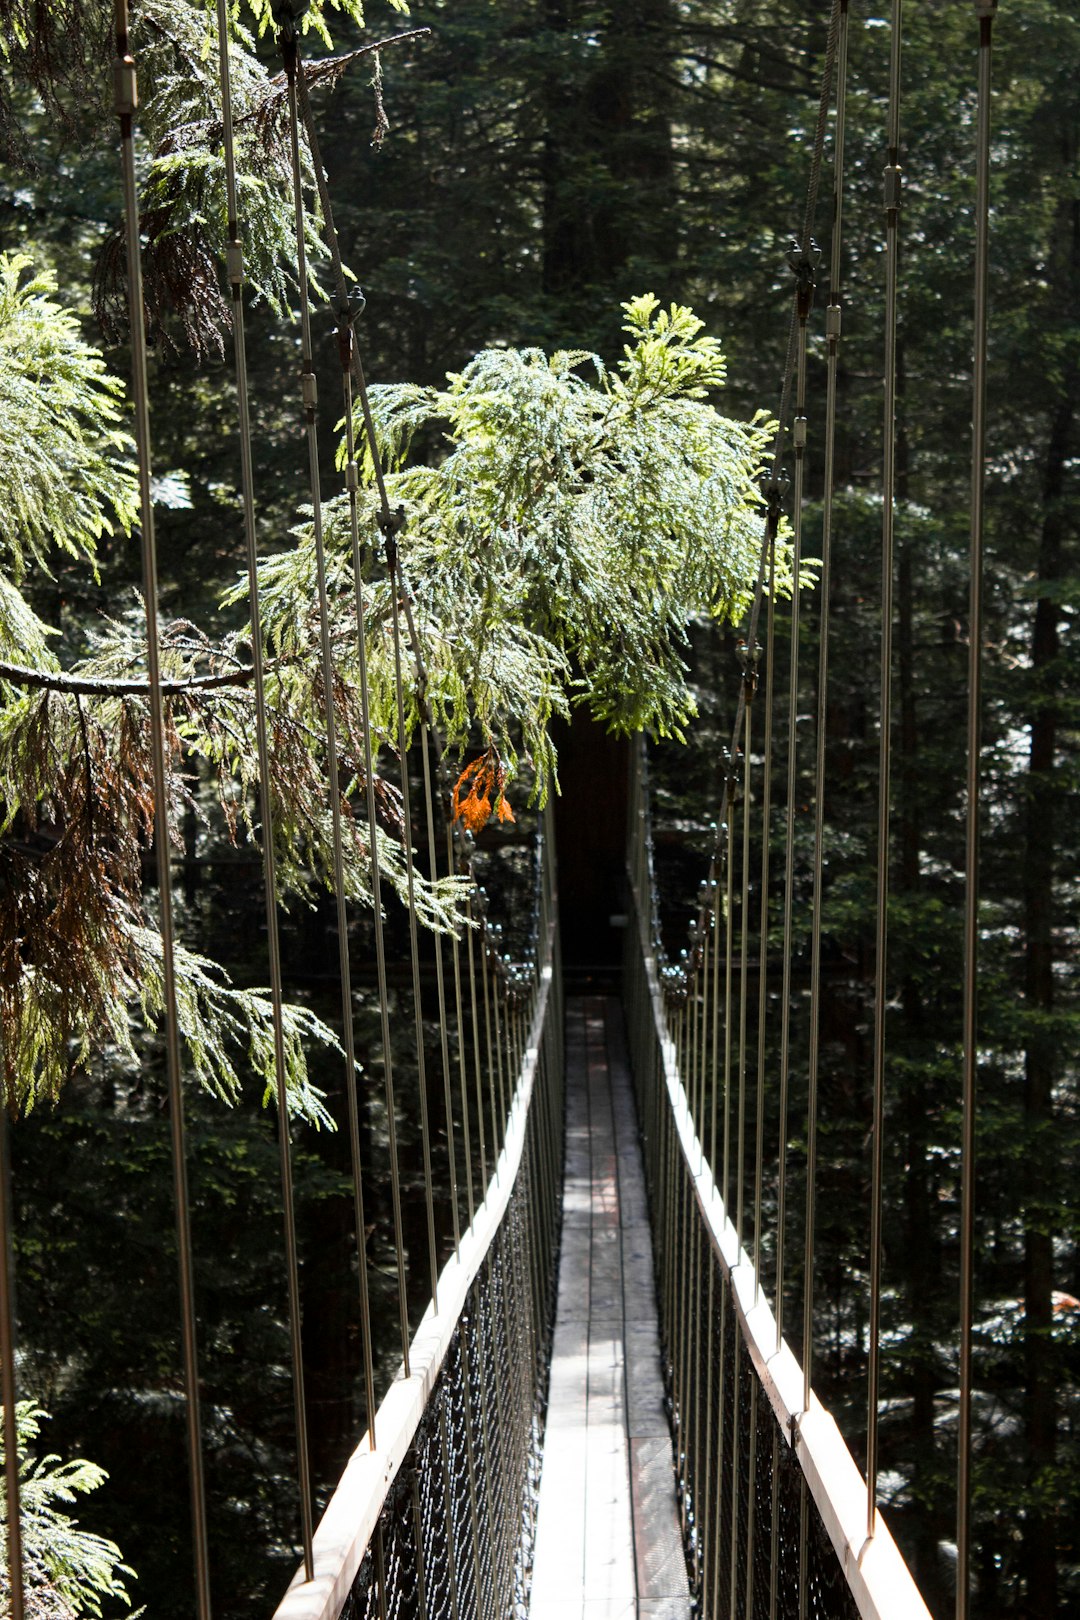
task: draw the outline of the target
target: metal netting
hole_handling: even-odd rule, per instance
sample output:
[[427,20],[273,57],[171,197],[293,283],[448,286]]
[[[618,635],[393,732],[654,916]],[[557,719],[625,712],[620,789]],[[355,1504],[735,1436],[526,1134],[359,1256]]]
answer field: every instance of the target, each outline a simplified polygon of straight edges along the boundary
[[561,1031],[552,1008],[545,1033],[540,1067],[555,1084],[538,1084],[526,1124],[522,1157],[506,1211],[469,1293],[414,1440],[388,1494],[378,1524],[341,1615],[341,1620],[496,1620],[527,1615],[554,1304],[561,1179]]
[[680,1508],[699,1615],[727,1620],[856,1620],[860,1612],[802,1471],[793,1435],[779,1425],[767,1392],[756,1375],[729,1273],[698,1203],[693,1166],[688,1163],[667,1096],[664,1058],[637,929],[629,934],[624,986],[633,1071],[643,1132],[651,1215],[654,1228],[663,1361],[675,1445]]

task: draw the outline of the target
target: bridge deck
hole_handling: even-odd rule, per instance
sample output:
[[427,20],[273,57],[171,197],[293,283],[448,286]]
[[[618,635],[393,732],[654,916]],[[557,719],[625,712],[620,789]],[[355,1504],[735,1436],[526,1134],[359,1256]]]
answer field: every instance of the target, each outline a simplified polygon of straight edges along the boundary
[[619,1004],[611,997],[570,999],[567,1006],[567,1148],[564,1216],[557,1311],[530,1612],[536,1620],[688,1620],[689,1597],[675,1495],[671,1438],[663,1403],[651,1245],[636,1121]]

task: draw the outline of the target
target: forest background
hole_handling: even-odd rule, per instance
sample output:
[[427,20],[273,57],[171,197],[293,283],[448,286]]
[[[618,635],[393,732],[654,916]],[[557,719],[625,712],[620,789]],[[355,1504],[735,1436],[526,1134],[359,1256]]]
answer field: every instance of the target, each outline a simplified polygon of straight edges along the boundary
[[[431,36],[386,53],[383,92],[390,132],[373,148],[370,72],[359,64],[331,92],[316,95],[345,255],[363,282],[368,309],[357,325],[370,377],[437,385],[483,345],[591,348],[611,361],[622,351],[620,302],[645,290],[690,303],[722,341],[730,364],[723,409],[744,419],[776,405],[790,299],[789,243],[799,229],[826,24],[824,10],[781,0],[416,0],[407,26],[431,25]],[[1076,720],[1080,670],[1073,624],[1080,601],[1080,23],[1066,4],[1003,5],[996,29],[988,485],[988,593],[976,1369],[976,1613],[1042,1620],[1074,1612],[1080,1598],[1080,1027],[1077,1027]],[[912,7],[905,22],[896,691],[897,755],[891,937],[884,1500],[935,1615],[947,1612],[954,1474],[964,670],[966,663],[975,27],[973,8],[943,1]],[[138,1574],[137,1598],[164,1620],[191,1612],[174,1264],[161,1057],[148,1033],[145,1063],[99,1062],[14,1128],[22,1390],[51,1412],[48,1447],[102,1463],[111,1477],[78,1513],[117,1542]],[[883,216],[880,202],[889,34],[883,9],[854,9],[843,286],[839,504],[830,703],[820,1343],[816,1352],[822,1398],[834,1403],[857,1454],[864,1366],[875,814]],[[272,1118],[192,1099],[193,1187],[215,1589],[235,1616],[266,1614],[293,1566],[296,1527]],[[62,302],[124,374],[92,310],[95,267],[119,216],[119,169],[92,90],[67,87],[64,119],[20,75],[17,55],[5,64],[2,242],[56,273]],[[243,559],[234,495],[231,365],[177,334],[156,344],[151,370],[165,601],[171,614],[210,624]],[[297,1156],[315,1471],[323,1501],[362,1426],[345,1135],[303,1134]],[[701,710],[688,755],[660,749],[660,837],[687,905],[667,907],[672,954],[680,949],[715,811],[721,741],[737,694],[733,641],[694,630],[694,678]],[[258,860],[211,820],[186,825],[181,872],[185,936],[227,963],[240,983],[265,983]],[[265,304],[254,306],[249,332],[263,537],[283,546],[301,496],[293,332]],[[135,548],[119,534],[99,543],[101,585],[66,564],[27,582],[40,614],[76,646],[137,577]],[[291,916],[285,942],[291,992],[333,1022],[336,944],[322,907]],[[333,24],[337,49],[393,31],[394,17],[371,8],[366,34],[344,19]],[[809,780],[801,783],[798,881],[809,892]],[[389,1307],[386,1193],[375,1192],[375,1253],[381,1253]],[[330,1108],[340,1112],[340,1078],[313,1060]],[[821,499],[820,436],[811,432],[810,499]],[[419,1178],[419,1148],[406,1120],[406,1178]],[[812,350],[811,392],[824,395],[821,338]],[[801,945],[793,979],[805,1015],[807,962]],[[364,1129],[376,1141],[386,1127],[373,1098]],[[797,1016],[796,1082],[805,1063],[805,1016]],[[335,340],[327,319],[319,363],[330,368]]]

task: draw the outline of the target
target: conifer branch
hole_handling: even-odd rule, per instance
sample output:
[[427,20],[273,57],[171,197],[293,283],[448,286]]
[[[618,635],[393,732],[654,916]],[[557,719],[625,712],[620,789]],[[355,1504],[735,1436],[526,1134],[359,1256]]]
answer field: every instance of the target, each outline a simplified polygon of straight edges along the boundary
[[[100,698],[114,698],[149,695],[150,685],[148,679],[113,680],[77,675],[0,662],[0,680],[18,687]],[[159,688],[164,695],[173,696],[191,692],[244,686],[253,678],[254,668],[248,665],[239,665],[234,669],[201,676],[163,680]]]

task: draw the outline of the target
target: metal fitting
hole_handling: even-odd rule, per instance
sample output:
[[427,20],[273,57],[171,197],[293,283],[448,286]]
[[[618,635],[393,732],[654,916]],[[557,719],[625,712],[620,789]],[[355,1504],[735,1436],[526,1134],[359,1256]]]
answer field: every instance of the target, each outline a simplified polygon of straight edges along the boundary
[[793,421],[793,444],[797,453],[805,450],[807,443],[807,418],[803,415],[796,415]]
[[902,177],[902,168],[896,164],[890,164],[885,167],[883,175],[884,181],[884,207],[887,212],[893,212],[898,211],[901,203]]
[[299,32],[299,24],[309,8],[309,0],[270,0],[270,10],[281,41],[295,41]]
[[380,511],[376,519],[379,529],[388,540],[399,534],[405,525],[406,517],[404,506],[400,505],[392,511]]
[[244,261],[242,244],[238,241],[233,241],[228,244],[226,251],[226,263],[228,279],[234,287],[238,287],[242,284],[244,277]]
[[117,115],[121,117],[133,115],[138,105],[136,68],[133,57],[128,55],[114,59],[113,65],[113,77],[114,107]]
[[359,475],[358,464],[353,460],[349,460],[345,466],[344,473],[345,487],[348,492],[353,493],[357,492],[359,488]]
[[305,409],[313,410],[317,407],[318,395],[317,379],[315,373],[311,371],[305,371],[301,374],[302,398]]
[[787,256],[789,265],[796,276],[797,288],[797,309],[800,320],[807,319],[811,310],[816,282],[816,271],[821,258],[821,249],[812,237],[805,249],[795,240]]
[[825,326],[827,340],[838,340],[841,334],[842,326],[842,310],[840,304],[829,304],[826,309],[826,319]]

